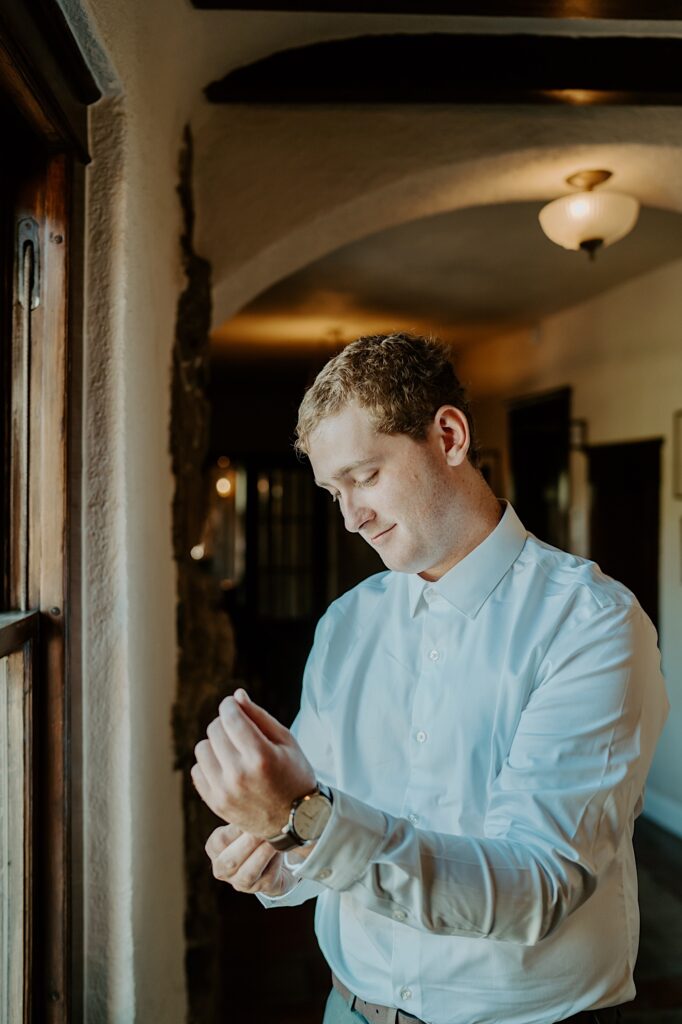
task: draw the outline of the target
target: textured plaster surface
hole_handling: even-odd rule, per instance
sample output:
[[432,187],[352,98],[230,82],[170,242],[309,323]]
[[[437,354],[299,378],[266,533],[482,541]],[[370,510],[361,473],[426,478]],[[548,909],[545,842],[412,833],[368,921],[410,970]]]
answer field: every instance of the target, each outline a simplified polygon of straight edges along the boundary
[[[175,191],[183,112],[174,57],[181,48],[172,17],[165,17],[162,4],[112,5],[94,3],[95,33],[110,60],[121,96],[103,101],[91,110],[92,165],[88,166],[85,347],[84,652],[85,980],[85,1020],[121,1022],[160,1020],[171,1023],[185,1020],[182,920],[184,905],[180,777],[173,769],[171,714],[176,675],[175,580],[171,541],[172,483],[168,445],[171,352],[177,296],[181,288],[179,205]],[[155,31],[162,22],[168,32]]]
[[84,883],[87,1014],[96,1020],[120,1020],[135,1015],[132,976],[133,941],[131,916],[132,892],[130,786],[130,695],[127,683],[129,660],[125,574],[125,473],[123,443],[123,381],[121,345],[121,279],[105,257],[122,243],[124,188],[119,157],[123,140],[123,116],[119,104],[110,101],[92,120],[93,151],[107,150],[99,159],[100,174],[88,177],[88,213],[86,303],[88,310],[84,365],[86,392],[84,403],[83,556],[84,577],[83,726]]
[[197,247],[212,263],[214,278],[214,322],[216,326],[275,281],[344,244],[399,223],[460,208],[495,203],[544,200],[565,193],[564,177],[577,167],[606,166],[618,171],[619,188],[637,195],[644,204],[673,210],[682,208],[678,147],[682,142],[682,127],[674,109],[531,107],[484,108],[280,109],[224,107],[200,109],[195,117],[197,217]]

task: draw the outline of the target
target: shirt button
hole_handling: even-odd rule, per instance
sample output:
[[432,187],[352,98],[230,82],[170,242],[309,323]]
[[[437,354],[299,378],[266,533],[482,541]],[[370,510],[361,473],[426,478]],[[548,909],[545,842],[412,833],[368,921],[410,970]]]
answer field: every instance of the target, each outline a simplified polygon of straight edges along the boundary
[[408,820],[411,824],[415,825],[418,823],[419,819],[418,815],[414,813],[409,813],[408,816]]
[[408,987],[403,987],[400,991],[400,996],[402,1000],[406,1001],[412,999],[412,990]]
[[415,737],[418,743],[423,744],[427,739],[427,734],[424,730],[420,730],[416,732]]
[[393,916],[395,920],[400,921],[405,921],[407,916],[406,912],[400,909],[398,909],[393,912]]
[[332,870],[328,868],[323,868],[318,872],[316,876],[318,880],[324,880],[330,877],[332,873]]
[[434,663],[438,661],[440,657],[440,655],[438,651],[434,649],[430,651],[429,655],[430,661],[431,659]]

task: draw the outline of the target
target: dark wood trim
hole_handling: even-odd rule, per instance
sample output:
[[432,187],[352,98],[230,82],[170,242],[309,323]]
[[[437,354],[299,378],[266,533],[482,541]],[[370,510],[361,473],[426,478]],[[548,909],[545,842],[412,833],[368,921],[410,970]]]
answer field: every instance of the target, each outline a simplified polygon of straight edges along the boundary
[[0,14],[0,91],[17,109],[39,138],[52,148],[74,150],[85,163],[88,159],[87,130],[87,106],[100,98],[101,93],[73,37],[56,0],[33,0],[32,4],[21,0],[4,0]]
[[37,637],[39,616],[35,611],[26,613],[8,613],[0,614],[0,658],[6,657]]
[[56,154],[48,159],[36,204],[42,231],[44,274],[41,305],[35,310],[33,345],[36,359],[32,403],[38,400],[33,415],[31,482],[31,550],[40,551],[39,560],[29,558],[29,592],[31,605],[41,609],[41,634],[39,684],[34,685],[35,715],[39,741],[36,762],[35,807],[38,838],[36,868],[36,981],[34,997],[40,1020],[48,1024],[64,1024],[71,1020],[70,965],[70,785],[68,695],[65,656],[68,563],[67,524],[68,494],[67,466],[68,384],[68,296],[70,225],[71,159],[65,154]]
[[679,105],[682,101],[682,39],[663,37],[576,37],[544,35],[397,34],[328,41],[276,53],[253,64],[239,68],[205,88],[207,98],[214,103],[319,105],[324,104],[388,104],[521,103]]
[[[3,218],[11,219],[11,230],[2,232],[7,257],[15,256],[18,225],[30,217],[40,255],[40,301],[30,315],[28,429],[22,428],[28,454],[20,470],[18,484],[28,497],[26,518],[19,523],[8,508],[4,524],[13,538],[4,560],[9,565],[4,600],[16,608],[19,591],[13,560],[26,566],[25,606],[34,609],[32,622],[40,618],[39,641],[31,650],[32,715],[30,733],[25,739],[30,751],[30,831],[25,850],[28,895],[27,918],[32,935],[26,970],[26,1001],[33,1024],[64,1024],[82,1019],[82,953],[72,945],[82,940],[82,931],[80,898],[72,905],[72,846],[80,843],[80,817],[71,822],[72,768],[70,702],[79,666],[76,657],[67,664],[67,631],[78,627],[69,606],[70,538],[79,539],[67,530],[69,503],[68,451],[71,331],[80,309],[71,310],[71,287],[82,274],[83,217],[83,164],[87,159],[87,105],[100,95],[71,35],[56,0],[6,0],[0,12],[0,108],[5,122],[6,168],[11,173],[12,189],[4,189]],[[1,325],[16,362],[22,344],[6,316]],[[71,220],[73,178],[79,183],[78,217]],[[3,272],[4,295],[11,298],[16,275]],[[17,432],[18,416],[3,424],[5,435]],[[2,438],[12,471],[12,436]],[[15,407],[21,396],[16,390],[7,396]]]
[[83,441],[83,336],[85,208],[85,169],[81,163],[73,160],[71,185],[68,293],[69,323],[67,382],[68,432],[66,447],[67,471],[66,549],[69,553],[65,603],[68,613],[65,623],[67,699],[65,710],[68,719],[65,726],[68,739],[67,764],[68,857],[70,865],[69,916],[70,930],[70,1024],[83,1024],[84,942],[83,886],[84,882],[83,756],[82,633],[82,584],[81,543],[83,519],[82,501]]
[[[70,1009],[70,781],[68,703],[65,652],[69,550],[66,531],[68,488],[66,471],[68,408],[68,292],[70,225],[69,211],[72,157],[64,153],[52,153],[38,141],[17,143],[15,157],[16,193],[4,197],[14,222],[10,248],[16,262],[21,262],[22,245],[16,245],[29,224],[36,265],[40,271],[20,305],[18,291],[13,291],[14,325],[10,341],[12,372],[9,460],[13,490],[9,521],[9,600],[17,611],[31,609],[40,616],[40,636],[31,658],[32,716],[25,742],[30,745],[30,844],[25,847],[27,893],[32,906],[30,953],[27,957],[26,1001],[31,1007],[30,1021],[64,1024],[72,1019]],[[18,275],[13,275],[14,289],[21,283]]]
[[250,3],[237,0],[192,0],[193,6],[198,9],[233,10],[244,12],[267,11],[294,12],[306,12],[318,14],[343,13],[396,15],[421,15],[535,18],[551,20],[564,19],[593,19],[643,21],[673,21],[682,19],[679,0],[650,0],[646,4],[638,0],[551,0],[455,0],[333,0],[325,3],[318,0],[292,2],[285,0],[272,0],[268,3]]

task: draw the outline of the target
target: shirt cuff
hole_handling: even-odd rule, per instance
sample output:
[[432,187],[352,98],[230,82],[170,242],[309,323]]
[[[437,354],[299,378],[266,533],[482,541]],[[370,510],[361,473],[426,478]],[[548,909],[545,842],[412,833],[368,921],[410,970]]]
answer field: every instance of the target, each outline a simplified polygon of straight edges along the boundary
[[263,906],[267,909],[278,907],[290,907],[297,906],[318,895],[323,891],[323,887],[317,883],[306,879],[297,878],[293,886],[284,893],[278,896],[270,896],[263,893],[257,892],[255,894]]
[[380,811],[347,794],[334,789],[332,813],[322,834],[311,853],[291,872],[295,878],[313,880],[337,891],[344,891],[361,878],[385,839],[388,827],[386,816]]

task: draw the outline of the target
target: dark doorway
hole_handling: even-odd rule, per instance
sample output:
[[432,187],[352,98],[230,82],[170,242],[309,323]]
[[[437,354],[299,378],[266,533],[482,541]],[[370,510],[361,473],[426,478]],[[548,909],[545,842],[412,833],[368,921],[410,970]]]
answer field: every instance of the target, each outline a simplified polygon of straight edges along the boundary
[[660,521],[660,467],[661,439],[595,446],[587,449],[591,495],[590,530],[590,555],[606,573],[622,582],[631,589],[657,627],[658,623],[659,543]]
[[514,507],[526,528],[540,539],[563,549],[568,547],[569,467],[569,445],[571,388],[563,388],[552,392],[517,400],[509,408],[509,438]]

